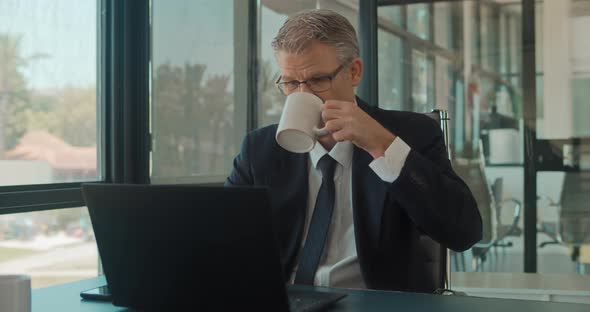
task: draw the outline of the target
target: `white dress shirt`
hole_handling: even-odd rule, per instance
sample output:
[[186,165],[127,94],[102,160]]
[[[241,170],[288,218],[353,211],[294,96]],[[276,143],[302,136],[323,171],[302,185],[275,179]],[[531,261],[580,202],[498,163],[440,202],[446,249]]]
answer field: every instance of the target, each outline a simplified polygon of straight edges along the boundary
[[[337,143],[329,153],[318,142],[310,153],[309,174],[308,204],[304,235],[299,255],[301,255],[315,206],[316,198],[320,188],[322,179],[321,172],[317,165],[321,157],[327,153],[337,162],[334,174],[335,190],[335,200],[331,223],[327,239],[315,278],[314,285],[318,286],[348,288],[366,288],[361,273],[357,255],[353,219],[352,196],[352,166],[353,144],[347,141]],[[398,136],[385,152],[385,155],[372,161],[369,166],[383,181],[392,182],[398,177],[411,148]],[[295,274],[292,275],[291,282],[293,282]]]

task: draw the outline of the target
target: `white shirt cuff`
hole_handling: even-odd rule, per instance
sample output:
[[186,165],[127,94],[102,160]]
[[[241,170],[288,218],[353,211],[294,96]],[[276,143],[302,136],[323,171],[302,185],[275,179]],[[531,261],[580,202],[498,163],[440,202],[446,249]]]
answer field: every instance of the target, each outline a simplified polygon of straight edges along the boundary
[[407,157],[411,149],[400,137],[396,137],[392,143],[385,152],[384,155],[372,161],[369,166],[383,181],[391,183],[397,179],[405,163]]

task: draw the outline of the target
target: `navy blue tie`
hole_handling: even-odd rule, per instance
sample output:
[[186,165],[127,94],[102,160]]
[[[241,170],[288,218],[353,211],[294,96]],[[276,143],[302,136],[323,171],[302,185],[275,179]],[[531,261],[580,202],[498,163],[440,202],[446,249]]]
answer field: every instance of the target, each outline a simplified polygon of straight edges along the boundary
[[322,182],[317,196],[313,214],[302,253],[299,263],[294,282],[296,284],[304,284],[313,285],[315,274],[319,264],[324,246],[327,238],[332,216],[335,198],[334,171],[337,162],[326,153],[319,161],[318,165],[322,174]]

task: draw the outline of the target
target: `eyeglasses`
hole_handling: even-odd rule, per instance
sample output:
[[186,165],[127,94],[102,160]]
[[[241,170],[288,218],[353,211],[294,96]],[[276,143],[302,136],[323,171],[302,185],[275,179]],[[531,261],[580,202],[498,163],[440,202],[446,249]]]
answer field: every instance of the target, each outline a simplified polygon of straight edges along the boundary
[[281,81],[282,77],[279,77],[275,83],[283,95],[287,95],[300,89],[301,84],[306,84],[311,91],[316,92],[322,92],[331,89],[333,80],[338,74],[346,65],[340,65],[335,71],[328,75],[324,76],[311,78],[307,80],[303,81],[294,80],[290,81]]

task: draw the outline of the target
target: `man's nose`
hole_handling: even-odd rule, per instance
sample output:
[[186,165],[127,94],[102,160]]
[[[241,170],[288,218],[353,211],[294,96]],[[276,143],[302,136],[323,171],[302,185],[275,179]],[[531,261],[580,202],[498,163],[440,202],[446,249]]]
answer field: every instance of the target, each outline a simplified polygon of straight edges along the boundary
[[313,92],[306,83],[300,83],[299,86],[299,91],[302,92],[313,93]]

